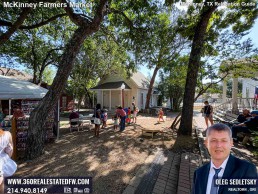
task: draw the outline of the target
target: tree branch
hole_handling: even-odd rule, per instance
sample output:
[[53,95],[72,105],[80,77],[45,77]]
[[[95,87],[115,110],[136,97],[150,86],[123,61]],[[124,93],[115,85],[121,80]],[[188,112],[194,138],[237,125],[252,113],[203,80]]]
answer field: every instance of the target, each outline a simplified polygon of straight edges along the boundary
[[147,31],[148,29],[148,27],[143,28],[141,27],[137,28],[139,27],[135,27],[133,21],[131,20],[130,19],[124,12],[119,10],[113,9],[111,9],[111,12],[115,14],[119,14],[124,17],[126,22],[130,28],[132,28],[136,30],[140,30]]
[[51,56],[52,52],[57,51],[62,49],[60,48],[54,48],[56,49],[52,49],[48,51],[46,56],[43,61],[43,66],[45,66],[46,68],[47,64],[46,66],[48,58]]
[[100,0],[100,1],[97,7],[95,16],[94,17],[92,23],[92,28],[96,30],[99,30],[100,26],[101,23],[104,17],[107,13],[107,6],[108,0]]
[[89,24],[89,20],[85,18],[83,18],[81,14],[76,14],[74,13],[72,8],[69,5],[66,0],[60,0],[61,3],[64,3],[68,5],[66,8],[65,6],[64,9],[72,22],[78,26],[82,26],[85,25],[86,22],[86,25]]
[[227,72],[226,74],[217,81],[216,82],[212,82],[205,88],[204,88],[201,90],[200,91],[196,97],[194,99],[194,103],[198,98],[200,96],[207,91],[208,87],[209,88],[214,84],[216,84],[220,82],[226,78],[224,77],[226,77],[230,74]]
[[126,22],[131,28],[135,28],[136,29],[134,26],[133,22],[131,21],[123,11],[120,11],[115,9],[111,9],[111,12],[115,14],[120,14],[121,15],[125,18]]
[[120,45],[118,41],[117,42],[116,38],[113,33],[110,33],[110,31],[104,27],[100,27],[100,29],[105,35],[109,35],[114,42],[118,45]]
[[2,34],[0,37],[0,46],[4,44],[8,39],[9,41],[9,39],[16,30],[19,29],[19,28],[27,17],[28,15],[32,10],[32,8],[24,8],[21,13],[20,15],[14,24],[9,28],[7,32]]
[[[18,28],[21,29],[32,29],[40,27],[49,23],[52,21],[56,20],[56,19],[64,16],[68,16],[67,15],[66,13],[62,14],[59,14],[54,16],[50,18],[45,21],[41,22],[40,23],[29,26],[26,26],[22,25]],[[12,26],[12,23],[11,22],[3,21],[5,20],[0,20],[0,26]]]

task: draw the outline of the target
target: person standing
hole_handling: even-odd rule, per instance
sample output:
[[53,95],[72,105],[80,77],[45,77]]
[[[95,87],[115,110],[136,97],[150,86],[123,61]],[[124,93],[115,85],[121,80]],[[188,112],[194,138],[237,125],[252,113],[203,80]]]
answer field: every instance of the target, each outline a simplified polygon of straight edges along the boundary
[[126,113],[121,106],[118,106],[116,112],[117,116],[118,114],[120,118],[120,132],[124,131],[125,127]]
[[17,119],[20,118],[25,118],[25,116],[22,110],[19,106],[15,106],[13,109],[13,118]]
[[94,122],[95,126],[94,131],[94,137],[99,137],[99,134],[101,122],[101,105],[99,104],[97,104],[95,110],[95,117]]
[[128,114],[127,119],[127,121],[126,121],[129,125],[131,122],[131,111],[130,107],[128,107],[128,111],[127,116]]
[[[3,171],[3,164],[9,160],[12,155],[13,151],[13,145],[12,136],[10,132],[8,131],[4,131],[4,130],[0,128],[0,193],[4,193],[4,179],[5,173]],[[15,172],[14,170],[13,174]]]
[[165,122],[163,117],[164,115],[163,109],[161,107],[158,112],[158,123],[159,123],[161,119],[164,123]]
[[101,111],[102,126],[101,128],[103,129],[107,127],[107,120],[108,118],[107,109],[105,109]]
[[[219,123],[211,126],[206,130],[206,135],[205,144],[210,154],[211,159],[209,163],[197,169],[194,173],[193,181],[192,194],[232,194],[230,193],[238,194],[242,193],[241,191],[237,192],[233,192],[228,189],[233,185],[221,185],[219,186],[215,184],[215,179],[221,178],[224,179],[258,179],[257,173],[256,166],[248,161],[242,160],[230,154],[230,151],[233,145],[232,134],[231,130],[228,126],[224,124]],[[237,187],[241,187],[241,185],[237,185]],[[252,193],[257,193],[256,191]]]
[[205,105],[203,109],[203,110],[205,121],[207,128],[209,127],[209,122],[208,124],[209,120],[212,126],[213,124],[213,108],[211,105],[210,106],[208,101],[205,101],[204,104]]
[[113,116],[114,124],[114,130],[116,130],[118,125],[118,118],[116,113],[114,117]]

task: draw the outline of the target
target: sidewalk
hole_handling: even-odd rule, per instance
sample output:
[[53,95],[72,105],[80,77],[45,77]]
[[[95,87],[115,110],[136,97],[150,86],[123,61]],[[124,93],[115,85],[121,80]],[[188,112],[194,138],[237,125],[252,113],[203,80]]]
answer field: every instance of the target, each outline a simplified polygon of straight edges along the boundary
[[145,172],[140,174],[140,178],[136,175],[130,182],[130,183],[124,191],[123,194],[131,194],[133,193],[138,194],[142,193],[163,194],[189,194],[191,191],[191,186],[194,172],[198,167],[202,165],[202,162],[200,154],[185,151],[182,149],[178,151],[169,151],[159,150],[153,158],[154,158],[151,163],[147,163],[142,166],[145,166],[144,171],[141,168],[140,172]]
[[[210,157],[208,152],[204,144],[204,138],[202,133],[206,128],[205,120],[200,113],[194,112],[193,124],[194,124],[196,131],[196,135],[198,138],[199,154],[189,152],[181,153],[169,151],[167,154],[161,153],[161,150],[155,154],[157,155],[153,156],[152,164],[148,163],[148,167],[144,168],[145,173],[142,173],[140,177],[134,177],[128,186],[124,191],[123,194],[129,194],[133,193],[137,194],[147,191],[143,193],[162,194],[189,194],[191,190],[193,175],[194,172],[197,168],[210,161]],[[252,153],[246,149],[236,144],[232,149],[232,154],[242,159],[248,160],[258,166],[258,162],[252,157]],[[158,164],[157,168],[157,158],[163,158]],[[155,165],[155,168],[151,167]]]

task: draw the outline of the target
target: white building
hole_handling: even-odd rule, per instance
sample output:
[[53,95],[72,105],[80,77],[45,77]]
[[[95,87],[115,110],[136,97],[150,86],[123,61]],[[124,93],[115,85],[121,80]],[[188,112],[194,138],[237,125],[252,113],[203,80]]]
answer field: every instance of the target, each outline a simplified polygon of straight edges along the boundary
[[242,94],[242,98],[254,98],[256,93],[257,95],[258,93],[258,75],[257,78],[245,78],[243,79]]
[[[119,105],[126,107],[131,107],[133,101],[139,109],[145,109],[146,97],[147,97],[149,81],[146,78],[141,72],[136,72],[128,79],[123,78],[120,74],[114,74],[109,76],[105,79],[101,79],[101,80],[96,87],[90,89],[97,92],[97,103],[100,103],[102,107],[110,110],[114,108]],[[150,107],[157,106],[157,102],[159,93],[157,90],[153,89],[150,101]]]

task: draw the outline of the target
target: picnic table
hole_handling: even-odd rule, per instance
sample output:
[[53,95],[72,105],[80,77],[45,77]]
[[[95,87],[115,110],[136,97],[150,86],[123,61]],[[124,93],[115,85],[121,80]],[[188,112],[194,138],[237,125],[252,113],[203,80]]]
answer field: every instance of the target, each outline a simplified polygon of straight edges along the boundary
[[[91,126],[92,115],[94,114],[89,114],[91,115],[85,115],[87,116],[80,115],[80,117],[78,118],[72,119],[70,120],[70,131],[72,131],[72,128],[78,128],[78,132],[79,131],[79,127],[82,127],[82,131],[84,129],[84,125],[86,127]],[[71,123],[75,123],[73,126]]]

